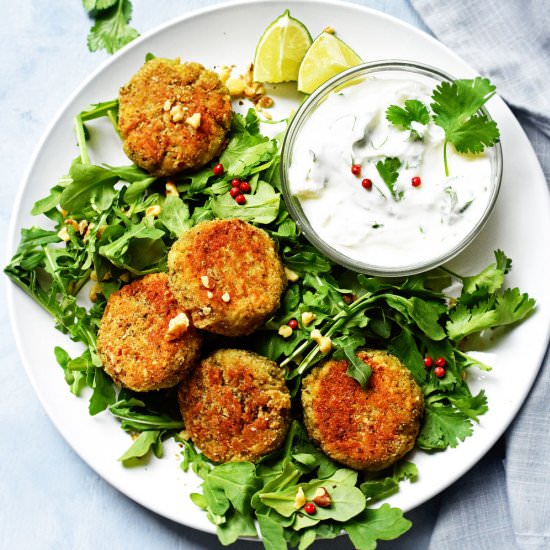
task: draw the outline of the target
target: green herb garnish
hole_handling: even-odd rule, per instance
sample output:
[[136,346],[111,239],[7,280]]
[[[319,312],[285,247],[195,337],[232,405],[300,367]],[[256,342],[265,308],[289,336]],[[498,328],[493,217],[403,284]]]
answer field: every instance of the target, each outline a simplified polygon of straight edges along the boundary
[[401,192],[397,192],[395,185],[399,175],[399,170],[402,163],[397,157],[390,157],[376,163],[376,168],[379,174],[394,198],[394,200],[401,200],[403,193]]
[[493,146],[499,139],[500,135],[495,121],[489,120],[488,115],[476,113],[495,93],[496,87],[486,78],[476,77],[475,79],[461,80],[456,80],[451,83],[443,82],[436,87],[432,95],[433,102],[430,106],[434,113],[433,121],[445,131],[444,156],[445,171],[447,176],[449,175],[446,152],[448,143],[453,144],[459,153],[481,153],[487,147]]
[[404,102],[405,108],[395,105],[390,105],[386,111],[386,119],[396,126],[404,130],[410,130],[412,135],[416,140],[420,137],[416,131],[412,128],[411,124],[414,122],[424,125],[428,124],[430,117],[428,109],[423,103],[418,100],[411,99]]
[[99,50],[104,49],[111,54],[115,52],[139,36],[139,32],[129,25],[132,14],[132,5],[130,0],[82,0],[83,6],[89,14],[95,21],[88,35],[87,42],[89,50],[93,52]]
[[[447,157],[447,147],[450,142],[459,153],[482,153],[486,147],[492,147],[501,137],[495,121],[489,119],[487,115],[478,113],[479,109],[495,94],[496,87],[486,78],[477,77],[473,79],[464,79],[441,83],[433,90],[431,107],[433,122],[445,131],[444,154],[445,175],[449,176],[449,171]],[[410,124],[415,121],[426,125],[430,119],[430,115],[426,106],[418,100],[405,100],[405,108],[395,105],[389,106],[386,112],[386,119],[402,130],[411,130],[412,135],[416,134]]]

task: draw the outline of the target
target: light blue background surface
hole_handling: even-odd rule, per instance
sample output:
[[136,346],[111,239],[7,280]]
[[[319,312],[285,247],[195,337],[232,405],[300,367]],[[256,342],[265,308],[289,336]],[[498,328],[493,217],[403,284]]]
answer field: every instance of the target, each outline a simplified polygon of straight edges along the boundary
[[[6,277],[0,276],[1,419],[0,424],[0,549],[50,549],[161,548],[170,549],[221,548],[215,537],[175,524],[148,511],[127,498],[105,482],[78,457],[61,437],[44,412],[35,395],[16,352],[6,309]],[[2,180],[0,188],[0,256],[3,265],[7,256],[6,239],[12,207],[32,154],[46,128],[72,91],[109,56],[103,52],[91,54],[85,45],[90,23],[79,0],[56,2],[44,0],[0,0],[0,12],[3,18],[0,40],[1,61],[0,102],[1,124],[0,153]],[[174,0],[134,0],[134,16],[132,24],[143,33],[166,21],[200,7],[217,3],[211,0],[205,2]],[[412,530],[397,542],[380,544],[381,549],[421,549],[427,547],[439,501],[435,499],[407,515],[414,523]],[[383,11],[421,27],[419,18],[406,0],[358,2]],[[319,542],[315,547],[321,549],[351,548],[349,540],[342,538],[336,541]],[[239,542],[237,548],[260,549],[260,544]],[[243,32],[258,30],[243,25]],[[29,342],[41,335],[28,334]]]

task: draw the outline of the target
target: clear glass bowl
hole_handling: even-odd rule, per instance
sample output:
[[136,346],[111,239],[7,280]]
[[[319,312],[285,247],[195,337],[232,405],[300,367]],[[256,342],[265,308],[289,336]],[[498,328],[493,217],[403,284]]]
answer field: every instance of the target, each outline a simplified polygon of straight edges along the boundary
[[[432,269],[450,260],[467,247],[482,230],[493,208],[499,192],[502,174],[502,153],[500,142],[487,150],[491,168],[491,190],[485,209],[471,230],[465,234],[461,240],[449,249],[421,261],[389,266],[375,264],[349,257],[329,244],[314,230],[307,217],[298,198],[290,192],[289,169],[292,162],[295,141],[313,113],[333,91],[363,82],[364,77],[379,76],[386,78],[405,78],[411,74],[416,81],[423,82],[432,89],[442,81],[454,81],[453,77],[435,68],[414,62],[395,60],[387,60],[358,65],[332,78],[310,95],[298,109],[290,124],[283,143],[281,159],[281,169],[282,190],[289,213],[309,242],[333,261],[354,271],[385,277],[401,277]],[[485,115],[491,120],[489,113],[483,107],[479,112]]]

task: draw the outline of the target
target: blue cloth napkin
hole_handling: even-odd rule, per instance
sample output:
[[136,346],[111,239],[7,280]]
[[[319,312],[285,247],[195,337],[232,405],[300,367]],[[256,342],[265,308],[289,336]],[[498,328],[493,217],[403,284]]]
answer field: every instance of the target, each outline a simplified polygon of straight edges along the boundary
[[[501,443],[466,476],[457,482],[442,495],[440,509],[431,539],[430,550],[467,549],[550,549],[550,438],[548,434],[550,422],[550,356],[548,350],[538,378],[522,409]],[[511,108],[530,139],[541,163],[547,182],[550,175],[550,4],[539,0],[528,1],[464,0],[457,2],[430,0],[411,0],[412,4],[436,37],[496,84],[501,96]]]

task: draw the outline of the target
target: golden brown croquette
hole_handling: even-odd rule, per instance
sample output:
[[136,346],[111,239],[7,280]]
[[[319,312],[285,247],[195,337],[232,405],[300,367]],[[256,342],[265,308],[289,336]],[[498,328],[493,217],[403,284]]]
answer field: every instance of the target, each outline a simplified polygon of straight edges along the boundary
[[216,74],[197,63],[180,63],[178,59],[174,60],[155,58],[146,63],[119,92],[119,126],[123,141],[124,151],[134,163],[156,176],[168,176],[187,170],[194,170],[202,167],[220,154],[226,142],[226,137],[231,121],[231,102],[229,93]]
[[281,296],[286,284],[284,269],[273,241],[264,231],[238,219],[204,221],[183,234],[173,245],[168,255],[169,281],[173,292],[183,308],[191,313],[195,327],[226,336],[237,336],[248,335],[264,323],[279,305]]
[[116,383],[138,392],[168,388],[177,385],[198,358],[201,342],[200,336],[189,322],[189,318],[173,296],[168,284],[168,276],[164,273],[148,275],[125,286],[110,296],[100,324],[97,340],[97,348],[106,372]]
[[414,447],[419,431],[424,408],[423,394],[407,368],[394,356],[384,351],[370,350],[358,353],[358,357],[372,368],[372,374],[364,390],[356,380],[346,374],[347,360],[328,360],[317,367],[303,380],[302,401],[305,425],[311,439],[316,442],[327,455],[333,459],[355,469],[376,471],[386,468],[401,458]]
[[233,349],[222,349],[202,361],[180,385],[178,395],[179,404],[187,433],[200,450],[213,462],[241,461],[255,461],[278,448],[284,441],[290,422],[290,395],[284,381],[283,371],[275,362],[251,352]]

